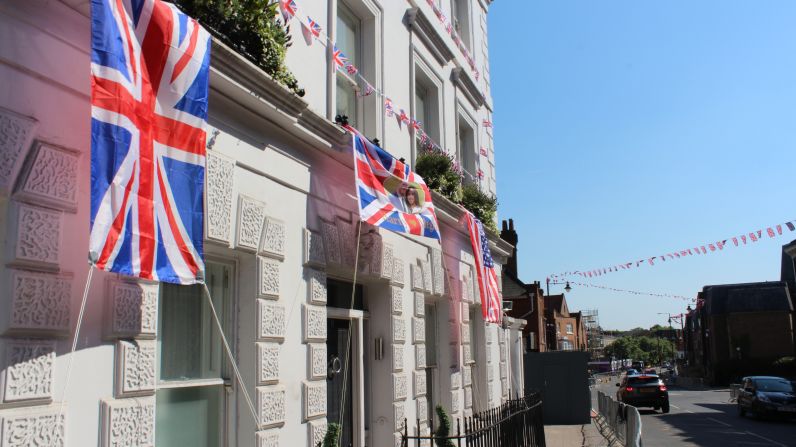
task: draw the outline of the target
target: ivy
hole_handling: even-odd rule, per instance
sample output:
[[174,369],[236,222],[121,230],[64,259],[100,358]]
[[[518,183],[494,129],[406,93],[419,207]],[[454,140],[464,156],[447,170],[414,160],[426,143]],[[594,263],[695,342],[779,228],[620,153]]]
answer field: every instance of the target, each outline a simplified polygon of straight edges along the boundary
[[339,447],[338,445],[341,433],[341,425],[337,423],[329,423],[328,425],[326,434],[322,442],[322,446],[319,442],[318,447]]
[[289,71],[284,62],[287,50],[292,44],[288,26],[284,26],[279,16],[278,3],[271,0],[175,0],[176,4],[187,14],[196,19],[211,33],[262,69],[280,83],[299,96],[304,96],[304,89],[300,88],[294,75]]
[[437,447],[455,447],[454,443],[449,439],[444,439],[450,436],[452,426],[450,418],[446,411],[441,405],[437,405],[435,409],[439,420],[439,426],[435,432],[434,441]]

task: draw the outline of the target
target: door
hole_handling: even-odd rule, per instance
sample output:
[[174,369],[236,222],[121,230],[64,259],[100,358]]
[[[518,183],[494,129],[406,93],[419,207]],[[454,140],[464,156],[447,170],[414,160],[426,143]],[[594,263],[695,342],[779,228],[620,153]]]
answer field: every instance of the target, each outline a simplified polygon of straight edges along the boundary
[[353,339],[351,332],[351,321],[347,319],[337,319],[329,318],[327,322],[328,337],[327,342],[328,367],[327,384],[327,417],[329,422],[341,423],[341,430],[340,447],[352,447],[354,438],[353,389],[352,353]]

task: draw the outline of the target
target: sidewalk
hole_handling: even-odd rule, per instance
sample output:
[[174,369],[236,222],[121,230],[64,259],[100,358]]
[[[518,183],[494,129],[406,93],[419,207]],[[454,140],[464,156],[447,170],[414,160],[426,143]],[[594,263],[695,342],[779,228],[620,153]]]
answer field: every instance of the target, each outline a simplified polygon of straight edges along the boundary
[[592,414],[592,423],[584,425],[549,425],[544,427],[545,435],[545,442],[547,447],[600,447],[609,446],[608,442],[599,431],[594,421],[594,414]]

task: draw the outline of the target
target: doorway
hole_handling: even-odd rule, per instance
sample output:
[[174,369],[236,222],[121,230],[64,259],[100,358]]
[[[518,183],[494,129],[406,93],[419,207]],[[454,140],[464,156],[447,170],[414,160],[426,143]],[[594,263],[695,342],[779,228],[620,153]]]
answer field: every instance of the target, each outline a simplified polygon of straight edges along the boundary
[[352,357],[349,342],[349,333],[351,326],[351,320],[328,318],[327,323],[327,347],[328,363],[327,390],[327,417],[329,421],[341,424],[340,447],[353,447],[353,400],[354,396],[353,389],[353,377],[351,365]]

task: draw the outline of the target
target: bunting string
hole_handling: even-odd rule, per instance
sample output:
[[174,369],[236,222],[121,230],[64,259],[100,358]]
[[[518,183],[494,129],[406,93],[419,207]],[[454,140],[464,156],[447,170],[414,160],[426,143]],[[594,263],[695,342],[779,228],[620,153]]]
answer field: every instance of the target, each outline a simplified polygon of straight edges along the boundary
[[786,229],[790,232],[796,231],[796,220],[767,227],[763,230],[758,230],[709,243],[650,257],[606,267],[589,270],[576,270],[558,273],[550,275],[550,279],[562,280],[574,276],[578,276],[582,278],[591,278],[605,275],[615,272],[637,268],[645,265],[654,266],[656,262],[663,262],[676,260],[691,256],[705,255],[721,251],[730,246],[739,247],[758,242],[766,236],[770,238],[775,238],[784,234]]
[[667,293],[662,293],[646,292],[633,290],[621,289],[607,286],[588,283],[583,283],[569,280],[568,284],[584,287],[600,289],[615,292],[626,293],[634,295],[642,295],[646,296],[670,298],[691,301],[695,301],[695,299],[680,295]]
[[[469,173],[460,166],[453,155],[456,151],[451,151],[443,147],[433,140],[423,128],[421,122],[409,116],[404,109],[397,106],[383,90],[374,86],[344,54],[324,31],[320,24],[308,15],[301,12],[295,0],[279,0],[280,9],[286,26],[295,17],[300,23],[303,36],[307,45],[311,45],[313,41],[317,41],[326,48],[332,47],[332,59],[336,69],[350,79],[358,88],[357,96],[364,97],[375,95],[383,101],[386,116],[396,119],[398,125],[401,129],[405,126],[414,136],[422,150],[427,151],[444,153],[453,160],[454,164],[453,168],[456,173],[473,181],[482,181],[485,173],[479,168],[476,173]],[[475,66],[475,62],[458,34],[449,20],[436,5],[433,0],[426,0],[440,22],[462,52],[477,81],[480,77],[480,73]],[[481,124],[485,129],[493,129],[493,123],[485,118]],[[482,147],[479,152],[483,156],[488,156],[487,149]]]

